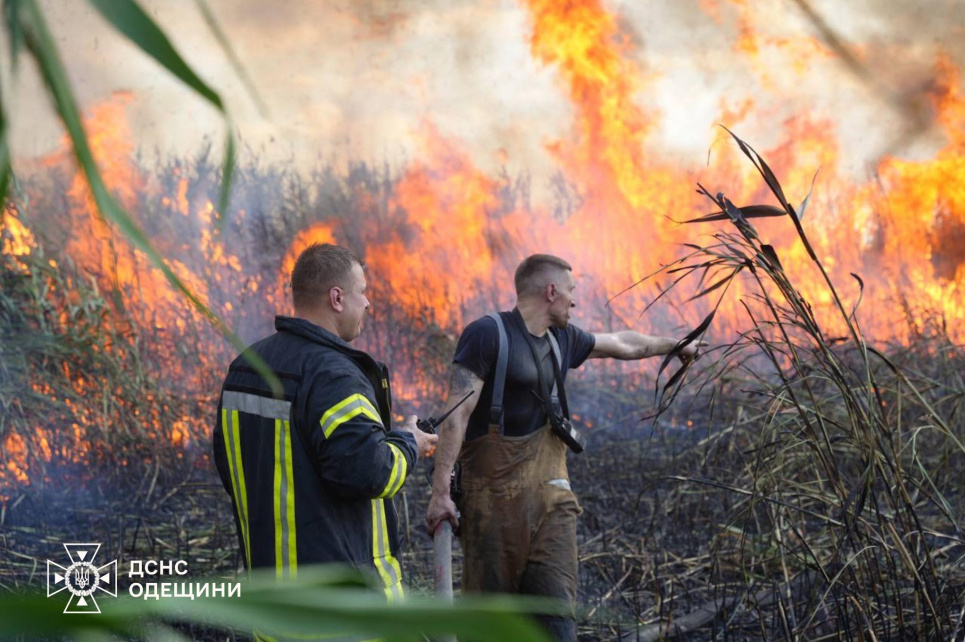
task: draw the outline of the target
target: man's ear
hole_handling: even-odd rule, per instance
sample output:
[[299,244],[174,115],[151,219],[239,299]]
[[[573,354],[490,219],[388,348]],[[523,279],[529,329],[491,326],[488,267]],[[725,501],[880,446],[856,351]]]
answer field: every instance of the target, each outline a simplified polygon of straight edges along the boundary
[[329,290],[329,298],[331,307],[337,312],[341,312],[344,307],[343,293],[340,287],[334,286]]
[[551,302],[555,300],[557,293],[557,289],[555,284],[551,283],[546,286],[545,292],[547,300]]

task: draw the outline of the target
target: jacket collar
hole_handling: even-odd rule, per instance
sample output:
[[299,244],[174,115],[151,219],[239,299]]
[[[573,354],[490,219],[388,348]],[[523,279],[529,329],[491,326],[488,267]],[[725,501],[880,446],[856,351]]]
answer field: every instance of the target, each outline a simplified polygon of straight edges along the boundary
[[275,330],[281,332],[288,332],[314,342],[329,346],[352,356],[363,356],[371,358],[367,353],[352,347],[345,341],[333,333],[305,319],[278,315],[275,318]]

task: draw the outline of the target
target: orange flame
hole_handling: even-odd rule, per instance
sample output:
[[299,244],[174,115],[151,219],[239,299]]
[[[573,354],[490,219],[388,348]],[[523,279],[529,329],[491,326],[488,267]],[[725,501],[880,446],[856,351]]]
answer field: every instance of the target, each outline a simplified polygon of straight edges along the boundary
[[290,286],[290,277],[296,260],[301,253],[311,245],[318,243],[325,243],[336,244],[332,226],[327,223],[317,223],[297,233],[283,259],[279,282],[279,288],[283,289]]
[[[490,215],[498,210],[497,195],[499,184],[477,169],[467,154],[445,139],[430,125],[423,130],[425,160],[414,162],[398,185],[388,209],[401,211],[403,219],[389,230],[371,230],[367,245],[367,260],[373,274],[384,280],[395,304],[400,305],[409,317],[448,328],[462,325],[465,306],[479,292],[491,289],[490,282],[499,268],[499,255],[511,251],[525,222],[521,214],[512,213],[495,222]],[[465,278],[452,279],[454,271]]]
[[21,222],[12,209],[4,210],[3,216],[0,220],[0,239],[1,243],[0,251],[3,255],[16,257],[29,255],[36,247],[36,242],[30,229]]

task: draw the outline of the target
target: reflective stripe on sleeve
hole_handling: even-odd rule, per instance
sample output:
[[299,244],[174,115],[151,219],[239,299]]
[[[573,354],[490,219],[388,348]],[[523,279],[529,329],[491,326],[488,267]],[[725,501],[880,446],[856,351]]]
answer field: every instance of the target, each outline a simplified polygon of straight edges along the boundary
[[406,477],[408,464],[407,460],[399,447],[391,443],[387,443],[392,455],[393,463],[388,482],[381,494],[377,497],[382,498],[391,498],[401,489]]
[[364,395],[356,393],[338,403],[325,412],[320,421],[323,433],[327,440],[338,426],[358,415],[362,414],[378,424],[383,425],[377,411],[371,403]]

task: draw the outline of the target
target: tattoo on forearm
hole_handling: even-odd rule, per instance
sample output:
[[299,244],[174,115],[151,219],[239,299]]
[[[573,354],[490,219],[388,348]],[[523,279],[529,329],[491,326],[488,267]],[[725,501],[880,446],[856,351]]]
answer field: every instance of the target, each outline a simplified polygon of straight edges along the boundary
[[473,389],[474,383],[478,378],[473,372],[457,364],[453,364],[450,377],[450,394],[464,394]]

